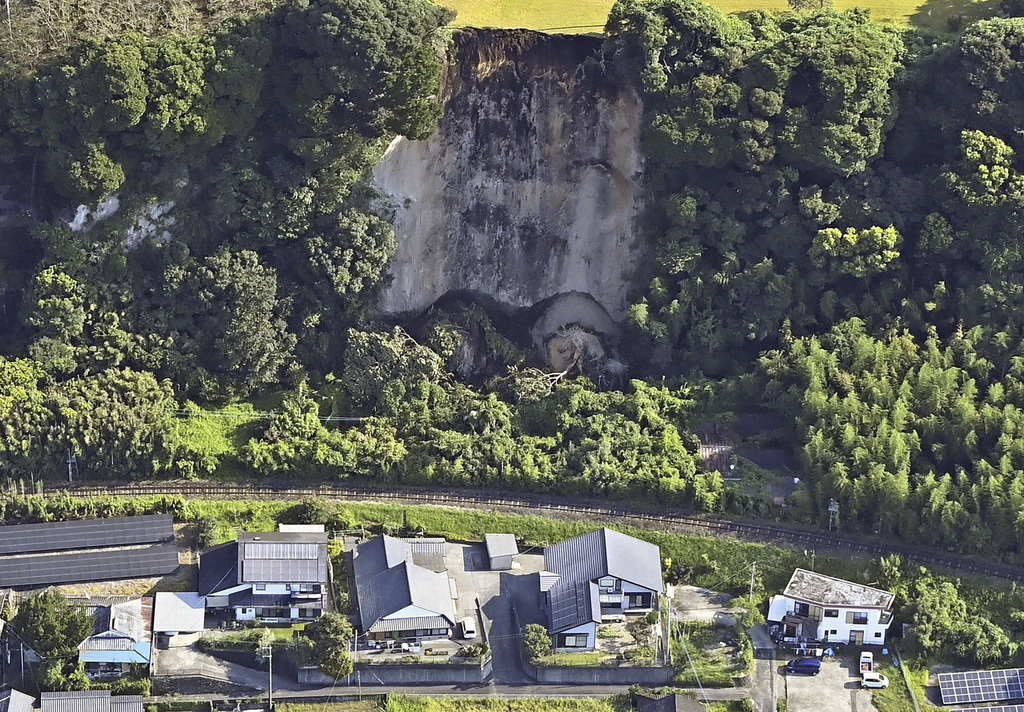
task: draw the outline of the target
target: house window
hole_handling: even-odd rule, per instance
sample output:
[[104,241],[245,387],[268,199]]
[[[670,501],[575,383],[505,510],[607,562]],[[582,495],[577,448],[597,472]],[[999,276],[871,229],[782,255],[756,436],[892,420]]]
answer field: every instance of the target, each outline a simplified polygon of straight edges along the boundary
[[255,586],[255,590],[260,591],[265,591],[266,589],[266,584],[256,584]]
[[824,609],[824,617],[834,618],[838,618],[839,614],[838,609]]
[[587,647],[588,634],[577,634],[575,635],[567,635],[563,636],[562,645],[559,647],[570,648],[583,648]]
[[875,632],[874,635],[875,638],[880,638],[882,637],[882,633],[880,632]]
[[868,622],[868,616],[867,612],[848,612],[846,618],[847,624],[866,625]]
[[612,593],[620,590],[620,583],[613,577],[603,577],[598,580],[598,585],[602,593]]
[[834,629],[835,630],[830,630],[828,633],[829,636],[833,636],[837,635],[838,631]]
[[800,616],[805,617],[809,616],[809,605],[806,603],[795,603],[794,607],[794,611],[796,615]]

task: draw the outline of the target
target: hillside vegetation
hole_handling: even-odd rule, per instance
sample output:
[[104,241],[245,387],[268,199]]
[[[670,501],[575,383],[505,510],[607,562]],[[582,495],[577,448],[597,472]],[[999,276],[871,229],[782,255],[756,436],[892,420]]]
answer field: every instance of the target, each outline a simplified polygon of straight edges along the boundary
[[[367,186],[367,173],[393,136],[429,137],[439,113],[440,77],[452,13],[421,0],[291,0],[241,16],[212,4],[184,25],[141,8],[138,31],[93,30],[91,16],[72,17],[65,32],[35,38],[18,24],[25,51],[8,53],[0,79],[0,140],[10,176],[0,260],[0,468],[9,477],[64,477],[72,453],[81,479],[152,477],[301,478],[510,489],[632,499],[702,511],[764,514],[826,525],[830,500],[840,505],[840,527],[1020,561],[1024,480],[1024,338],[1021,233],[1024,226],[1024,18],[999,16],[942,36],[875,23],[866,11],[753,12],[733,17],[694,0],[620,0],[610,11],[604,48],[586,66],[642,93],[647,196],[641,233],[654,255],[629,314],[625,349],[632,371],[586,378],[579,358],[563,373],[544,372],[528,349],[471,304],[439,309],[412,336],[371,316],[395,236]],[[698,457],[697,425],[752,409],[771,409],[781,425],[771,436],[795,454],[802,483],[784,512],[762,490],[728,483]],[[469,380],[453,376],[470,335],[478,334],[490,369]],[[19,22],[43,8],[17,5]],[[564,340],[595,341],[577,329]]]

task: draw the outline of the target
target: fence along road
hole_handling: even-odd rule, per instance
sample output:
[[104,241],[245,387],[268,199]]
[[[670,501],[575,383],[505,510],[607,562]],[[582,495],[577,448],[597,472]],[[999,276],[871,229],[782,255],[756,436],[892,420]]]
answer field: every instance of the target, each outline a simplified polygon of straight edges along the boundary
[[823,551],[845,552],[865,556],[899,554],[920,564],[943,567],[964,573],[1024,583],[1024,568],[975,558],[938,549],[888,542],[847,534],[836,534],[763,523],[757,523],[713,517],[703,517],[617,505],[574,504],[560,498],[540,496],[497,497],[467,492],[430,492],[412,489],[387,490],[353,487],[329,487],[297,488],[197,483],[168,482],[156,484],[144,483],[102,487],[49,487],[44,491],[48,494],[64,492],[76,497],[115,496],[179,496],[198,499],[300,500],[310,498],[322,498],[352,501],[374,501],[413,505],[427,505],[538,514],[562,519],[613,520],[640,528],[673,530],[702,535],[725,536],[760,543],[783,544]]

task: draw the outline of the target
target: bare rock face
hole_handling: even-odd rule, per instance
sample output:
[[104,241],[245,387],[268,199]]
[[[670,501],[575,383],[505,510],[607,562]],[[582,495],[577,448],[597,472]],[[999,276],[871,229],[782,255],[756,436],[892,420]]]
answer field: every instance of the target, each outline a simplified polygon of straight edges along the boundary
[[393,279],[380,304],[385,313],[403,313],[423,309],[451,290],[476,290],[510,306],[529,306],[558,293],[573,291],[589,293],[615,318],[623,316],[634,266],[640,263],[633,222],[640,202],[640,178],[643,167],[639,143],[642,104],[634,91],[602,71],[599,39],[576,36],[554,36],[525,31],[470,30],[459,34],[444,85],[446,107],[436,133],[428,141],[395,140],[374,172],[374,182],[394,211],[398,248],[389,268]]

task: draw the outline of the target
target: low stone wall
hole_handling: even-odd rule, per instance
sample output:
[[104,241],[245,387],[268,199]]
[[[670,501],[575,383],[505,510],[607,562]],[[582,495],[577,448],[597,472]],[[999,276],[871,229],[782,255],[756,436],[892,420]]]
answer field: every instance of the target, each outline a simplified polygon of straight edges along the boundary
[[[357,664],[353,673],[339,682],[347,686],[404,685],[480,684],[492,675],[492,663],[489,656],[483,664]],[[297,680],[300,684],[321,685],[332,684],[336,681],[315,667],[303,667],[298,670]]]
[[673,669],[669,667],[607,666],[536,666],[524,661],[524,665],[527,671],[538,683],[549,684],[584,685],[590,684],[611,685],[626,685],[639,684],[645,686],[661,686],[669,684],[673,677]]

